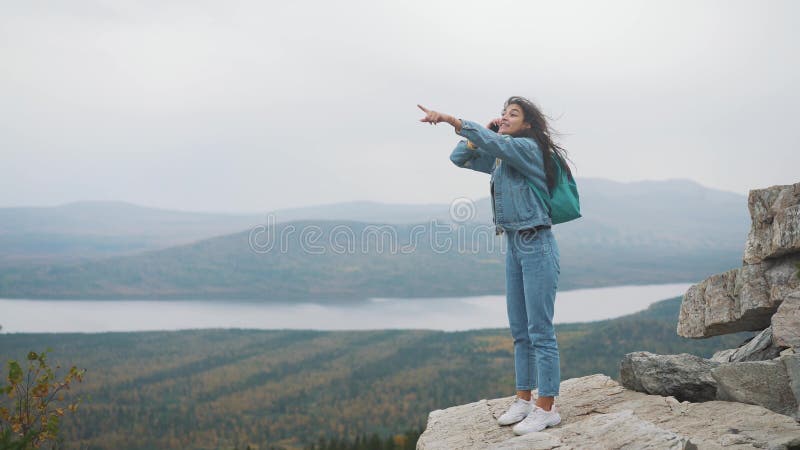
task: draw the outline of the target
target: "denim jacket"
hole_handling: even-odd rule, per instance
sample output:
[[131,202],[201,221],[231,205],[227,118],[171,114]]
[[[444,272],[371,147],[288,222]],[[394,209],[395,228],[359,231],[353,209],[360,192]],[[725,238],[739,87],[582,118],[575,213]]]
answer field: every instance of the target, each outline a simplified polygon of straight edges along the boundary
[[451,161],[457,166],[491,174],[490,189],[492,200],[493,218],[497,235],[506,230],[518,230],[541,225],[551,225],[552,221],[545,207],[540,201],[527,182],[528,179],[543,192],[548,192],[542,153],[533,139],[513,137],[496,133],[474,122],[462,120],[462,130],[457,133],[472,142],[477,148],[473,150],[468,147],[465,140],[460,141],[450,155]]

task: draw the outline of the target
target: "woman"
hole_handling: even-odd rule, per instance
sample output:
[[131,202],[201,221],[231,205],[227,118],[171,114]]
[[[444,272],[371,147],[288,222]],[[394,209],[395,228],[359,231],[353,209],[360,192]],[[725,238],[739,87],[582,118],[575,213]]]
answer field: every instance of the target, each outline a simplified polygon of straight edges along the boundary
[[[550,228],[552,221],[546,208],[536,196],[529,184],[533,183],[542,193],[556,185],[555,155],[562,167],[572,175],[564,161],[567,153],[552,141],[550,129],[544,116],[533,103],[523,97],[510,97],[505,104],[500,118],[493,119],[486,127],[417,105],[426,115],[420,121],[432,124],[447,123],[454,127],[455,133],[467,139],[459,142],[449,158],[458,166],[491,174],[490,190],[492,199],[493,217],[497,234],[505,233],[507,238],[506,272],[507,310],[514,347],[515,376],[517,397],[508,410],[497,419],[500,425],[516,424],[512,430],[517,434],[539,431],[562,421],[553,401],[559,393],[560,377],[560,361],[554,327],[552,321],[560,267],[558,246]],[[538,387],[538,397],[532,401],[532,390]]]

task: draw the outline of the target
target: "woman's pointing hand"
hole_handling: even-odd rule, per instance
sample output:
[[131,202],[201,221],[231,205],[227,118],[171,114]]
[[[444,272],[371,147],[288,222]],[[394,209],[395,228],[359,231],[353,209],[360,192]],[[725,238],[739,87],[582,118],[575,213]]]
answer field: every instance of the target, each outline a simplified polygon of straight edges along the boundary
[[420,121],[429,123],[433,125],[442,122],[446,122],[452,125],[457,130],[455,131],[460,131],[461,127],[461,121],[449,115],[428,109],[423,106],[418,104],[417,106],[426,114]]
[[426,122],[432,124],[436,124],[440,122],[445,121],[443,118],[444,115],[436,111],[430,110],[421,105],[417,104],[418,108],[425,112],[426,116],[419,121]]

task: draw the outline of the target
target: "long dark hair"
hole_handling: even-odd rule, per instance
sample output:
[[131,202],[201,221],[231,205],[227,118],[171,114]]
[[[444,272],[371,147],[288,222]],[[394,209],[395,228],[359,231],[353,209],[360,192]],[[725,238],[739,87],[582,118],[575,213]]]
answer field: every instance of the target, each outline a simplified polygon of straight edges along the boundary
[[512,96],[505,102],[504,109],[513,104],[518,106],[522,109],[524,117],[523,121],[531,125],[531,127],[517,134],[521,137],[528,137],[534,139],[542,153],[543,158],[545,165],[545,171],[547,178],[547,185],[550,190],[556,185],[557,170],[551,155],[555,154],[559,159],[561,167],[567,171],[569,177],[573,177],[572,172],[566,163],[567,153],[565,149],[554,142],[552,135],[553,131],[549,125],[546,117],[541,111],[539,107],[529,100],[523,97],[517,96]]

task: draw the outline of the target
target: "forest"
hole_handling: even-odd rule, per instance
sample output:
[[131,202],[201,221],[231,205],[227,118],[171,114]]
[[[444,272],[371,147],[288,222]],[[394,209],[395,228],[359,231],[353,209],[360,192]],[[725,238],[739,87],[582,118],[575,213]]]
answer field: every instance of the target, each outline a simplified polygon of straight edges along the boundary
[[[424,429],[429,411],[479,400],[513,395],[512,341],[507,329],[489,329],[458,332],[419,330],[346,331],[246,330],[208,329],[167,332],[75,334],[0,334],[0,361],[23,358],[28,351],[50,349],[52,362],[87,369],[84,380],[69,393],[82,399],[77,412],[65,419],[62,429],[63,447],[70,449],[340,449],[411,449],[419,433]],[[557,325],[563,379],[601,372],[618,378],[618,363],[625,353],[642,350],[666,354],[687,352],[707,357],[719,349],[735,347],[753,334],[743,333],[702,340],[683,339],[675,334],[680,297],[656,303],[644,311],[608,321]]]

